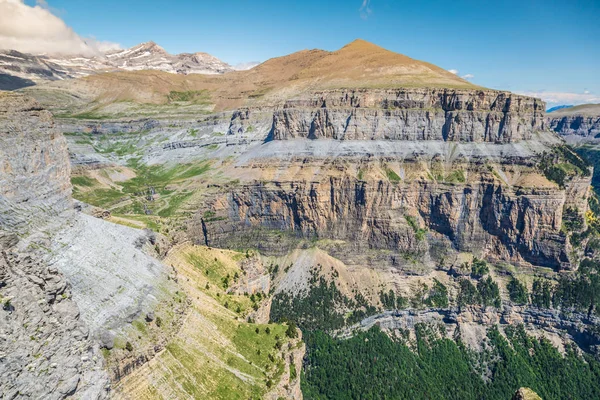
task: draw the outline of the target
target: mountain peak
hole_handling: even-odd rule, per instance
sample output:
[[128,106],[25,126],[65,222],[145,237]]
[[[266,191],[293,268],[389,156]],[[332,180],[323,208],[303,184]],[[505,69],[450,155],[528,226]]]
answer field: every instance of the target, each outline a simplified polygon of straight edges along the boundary
[[158,53],[163,53],[167,54],[166,50],[157,44],[153,41],[150,41],[142,43],[141,44],[135,47],[136,51],[146,51]]
[[375,44],[362,39],[356,39],[343,47],[337,51],[350,50],[356,50],[367,51],[371,50],[380,51],[389,51]]

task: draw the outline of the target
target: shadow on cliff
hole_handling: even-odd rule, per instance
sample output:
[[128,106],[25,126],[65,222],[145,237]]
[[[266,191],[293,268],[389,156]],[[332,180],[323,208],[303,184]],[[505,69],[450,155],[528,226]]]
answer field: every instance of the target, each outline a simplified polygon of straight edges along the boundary
[[11,91],[27,87],[34,86],[35,82],[31,80],[18,77],[7,74],[0,73],[0,90]]

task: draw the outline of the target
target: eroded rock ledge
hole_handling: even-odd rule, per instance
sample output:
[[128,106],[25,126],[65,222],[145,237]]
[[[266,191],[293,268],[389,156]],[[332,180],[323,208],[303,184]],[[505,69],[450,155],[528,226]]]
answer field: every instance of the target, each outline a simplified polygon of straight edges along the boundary
[[311,139],[328,138],[343,140],[436,140],[458,142],[481,142],[504,143],[530,139],[537,132],[542,130],[545,105],[541,100],[509,93],[489,90],[410,89],[391,90],[336,90],[311,93],[310,97],[286,101],[282,109],[274,111],[272,129],[267,140],[283,140],[297,138],[307,138]]

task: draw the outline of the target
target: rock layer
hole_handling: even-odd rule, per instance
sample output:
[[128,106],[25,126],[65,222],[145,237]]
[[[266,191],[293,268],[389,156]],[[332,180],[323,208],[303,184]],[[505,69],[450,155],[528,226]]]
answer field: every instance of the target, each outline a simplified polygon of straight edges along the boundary
[[274,113],[272,130],[268,139],[279,140],[298,138],[307,138],[311,139],[328,138],[343,140],[435,140],[469,142],[494,142],[505,143],[530,139],[535,132],[542,130],[545,104],[540,100],[504,92],[485,90],[417,89],[400,89],[396,90],[360,90],[326,91],[314,93],[308,98],[287,101],[282,109]]
[[[332,178],[327,181],[311,182],[301,181],[248,185],[233,191],[223,201],[226,205],[221,215],[231,222],[226,224],[222,218],[202,219],[201,237],[208,245],[227,246],[251,245],[267,251],[285,252],[297,245],[297,240],[287,243],[272,232],[290,232],[293,238],[315,240],[330,239],[344,242],[329,249],[332,254],[351,264],[370,252],[371,260],[399,267],[407,255],[423,255],[436,242],[441,240],[448,246],[461,251],[475,252],[492,260],[505,261],[517,264],[528,263],[560,269],[569,267],[568,240],[561,230],[563,208],[567,200],[566,191],[557,189],[514,189],[492,180],[463,185],[420,181],[401,183]],[[418,233],[423,227],[428,233]]]
[[[492,261],[539,265],[557,269],[570,268],[570,245],[566,235],[561,231],[563,208],[573,205],[585,213],[590,182],[589,178],[575,179],[562,189],[548,181],[537,168],[537,158],[562,142],[544,129],[544,102],[533,98],[489,90],[421,89],[361,89],[357,90],[330,90],[307,93],[273,110],[273,123],[264,145],[252,150],[253,155],[243,156],[237,167],[262,170],[257,180],[234,188],[211,205],[210,213],[217,212],[217,218],[196,218],[193,234],[198,242],[216,246],[253,247],[280,254],[293,248],[303,241],[330,240],[327,251],[349,264],[381,264],[405,269],[407,256],[431,264],[428,254],[435,247],[478,253]],[[319,146],[334,149],[345,143],[352,151],[334,153],[335,162],[328,161]],[[233,114],[232,122],[241,125],[254,116],[252,109]],[[405,168],[418,169],[427,164],[428,172],[412,178],[405,177]],[[406,154],[384,154],[399,142],[405,143]],[[296,179],[285,171],[310,170],[314,173]],[[364,171],[379,169],[380,176],[359,177]],[[401,166],[394,171],[387,166],[399,162]],[[438,178],[435,165],[439,166],[443,178]],[[497,171],[492,163],[502,166]]]
[[596,138],[600,133],[600,116],[573,115],[571,116],[553,117],[549,115],[548,122],[548,128],[562,135],[576,135],[588,138]]
[[46,111],[33,99],[18,95],[5,93],[0,96],[0,227],[11,230],[25,231],[50,216],[59,214],[72,206],[71,198],[70,167],[66,139],[55,127],[52,115]]
[[600,104],[586,104],[578,106],[565,108],[549,113],[546,119],[546,127],[563,136],[580,136],[586,139],[596,139],[600,133]]
[[98,348],[88,337],[89,331],[80,319],[78,307],[71,298],[68,284],[56,269],[47,266],[32,256],[18,254],[13,247],[18,241],[14,235],[7,235],[0,232],[0,299],[2,303],[0,310],[0,396],[4,399],[26,398],[37,399],[62,399],[69,398],[102,399],[108,398],[109,379],[103,368],[102,356]]

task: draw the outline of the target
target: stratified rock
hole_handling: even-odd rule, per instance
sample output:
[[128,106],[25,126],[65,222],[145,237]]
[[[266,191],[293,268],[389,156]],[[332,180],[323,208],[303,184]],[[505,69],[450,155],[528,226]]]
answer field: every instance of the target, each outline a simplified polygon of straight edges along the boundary
[[22,255],[15,252],[15,236],[0,232],[0,300],[4,304],[0,311],[0,397],[7,399],[19,398],[46,399],[62,399],[70,397],[86,399],[108,399],[109,378],[103,367],[103,359],[98,347],[88,338],[88,330],[79,317],[79,310],[71,298],[68,284],[56,269],[51,268],[30,255]]
[[585,140],[594,139],[600,135],[600,105],[596,104],[588,104],[562,109],[548,114],[546,118],[546,124],[548,128],[563,136],[578,136]]
[[542,129],[545,103],[537,99],[504,92],[485,90],[421,89],[372,90],[362,89],[318,92],[305,99],[287,101],[282,109],[274,113],[272,131],[268,139],[279,140],[298,138],[320,139],[325,138],[344,140],[434,140],[458,142],[510,142],[531,139],[533,134]]
[[45,223],[47,218],[55,216],[72,207],[69,157],[65,138],[55,127],[51,113],[42,109],[35,100],[20,95],[0,92],[0,228],[23,233],[37,225]]
[[[227,205],[223,213],[229,221],[222,218],[209,221],[200,220],[193,231],[200,243],[218,246],[255,247],[268,252],[282,254],[297,246],[297,239],[310,238],[340,240],[339,244],[328,249],[331,254],[350,264],[367,261],[396,266],[402,265],[405,254],[428,254],[428,248],[439,239],[462,251],[476,252],[490,259],[501,260],[517,264],[525,262],[559,269],[570,267],[567,238],[561,231],[563,209],[568,199],[566,191],[556,188],[534,189],[512,188],[491,180],[467,184],[452,184],[423,181],[415,181],[397,184],[385,181],[364,181],[333,178],[319,182],[278,182],[249,185],[234,190],[218,203]],[[416,229],[408,223],[406,217],[416,216],[418,223],[430,234],[417,237]],[[279,231],[291,232],[287,237],[275,233]]]
[[[544,102],[538,99],[493,90],[412,88],[408,89],[338,89],[304,92],[272,109],[272,125],[264,144],[241,156],[236,166],[242,172],[244,168],[257,179],[234,187],[208,205],[211,213],[217,213],[215,218],[202,219],[206,209],[201,210],[190,231],[198,243],[236,248],[258,248],[264,252],[281,255],[307,241],[330,240],[325,251],[350,265],[385,265],[409,272],[424,272],[435,267],[429,255],[442,248],[475,253],[491,261],[538,265],[557,269],[572,268],[569,258],[570,245],[566,234],[561,231],[563,209],[572,206],[585,213],[591,177],[575,177],[563,189],[548,181],[538,167],[540,156],[563,144],[556,135],[544,129]],[[232,114],[229,135],[238,136],[247,131],[248,120],[257,121],[267,108],[238,110]]]
[[43,110],[33,99],[14,94],[0,94],[0,296],[3,306],[0,312],[0,397],[8,399],[16,398],[59,399],[70,397],[100,399],[107,397],[109,381],[102,364],[103,359],[98,348],[89,337],[89,330],[80,319],[79,309],[72,299],[69,284],[55,267],[50,267],[34,252],[17,250],[18,236],[24,237],[35,232],[72,207],[69,158],[64,136],[55,129],[51,113]]

